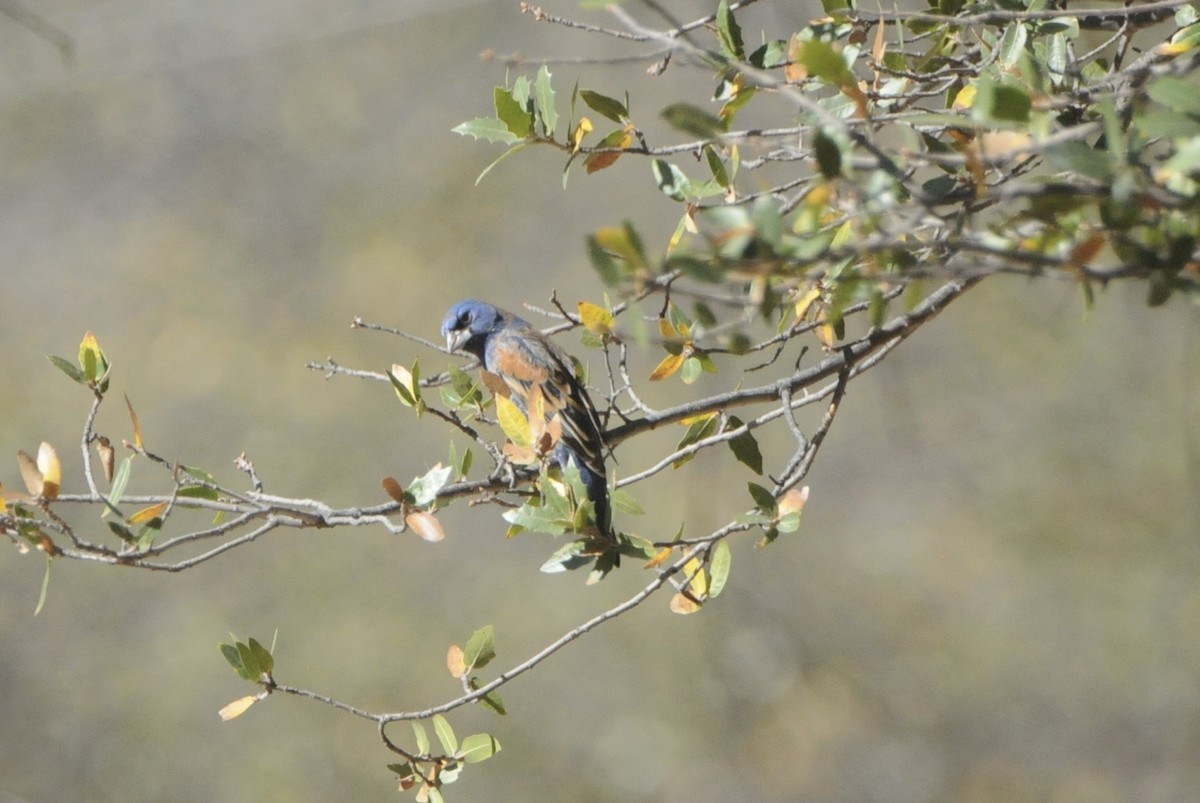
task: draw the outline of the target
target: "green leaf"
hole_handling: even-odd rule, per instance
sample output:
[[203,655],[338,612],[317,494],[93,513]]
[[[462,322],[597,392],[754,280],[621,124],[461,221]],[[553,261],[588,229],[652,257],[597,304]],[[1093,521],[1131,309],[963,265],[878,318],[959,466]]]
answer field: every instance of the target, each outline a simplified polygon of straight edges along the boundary
[[515,99],[512,92],[502,87],[494,87],[494,101],[497,117],[518,140],[524,139],[531,133],[533,122],[533,115],[520,103]]
[[545,135],[552,138],[557,124],[558,117],[555,105],[555,93],[551,86],[551,74],[547,67],[544,63],[539,69],[536,79],[534,89],[537,114],[542,126]]
[[468,670],[481,668],[487,665],[495,656],[495,633],[492,625],[488,625],[475,631],[468,641],[464,650],[464,662]]
[[446,754],[451,756],[457,754],[458,750],[458,742],[453,730],[447,720],[441,714],[435,714],[432,719],[434,730],[443,749]]
[[418,756],[427,756],[430,752],[430,743],[428,735],[423,725],[413,720],[412,724]]
[[691,183],[681,169],[661,159],[655,159],[652,163],[652,169],[654,173],[656,183],[660,190],[669,197],[677,201],[685,201],[687,195],[692,189]]
[[569,497],[564,495],[559,484],[551,481],[543,476],[545,480],[538,484],[542,492],[543,508],[547,515],[561,521],[570,521],[573,515],[574,508]]
[[590,261],[605,285],[611,287],[616,287],[620,283],[621,272],[617,262],[601,244],[595,235],[589,235],[587,239],[587,250]]
[[609,119],[623,125],[628,119],[628,110],[624,104],[612,98],[591,90],[584,89],[578,91],[578,96],[590,108]]
[[274,667],[274,659],[271,653],[265,648],[254,638],[248,639],[248,646],[258,665],[263,673],[270,673]]
[[495,755],[501,748],[499,742],[489,734],[481,733],[471,735],[463,739],[458,757],[467,763],[478,763]]
[[645,511],[632,495],[632,494],[622,488],[611,491],[610,500],[613,509],[631,515],[643,515]]
[[38,615],[44,607],[47,597],[50,578],[50,570],[52,558],[48,553],[46,560],[46,566],[37,602],[35,606],[34,616]]
[[110,530],[125,542],[130,543],[134,543],[138,540],[134,533],[125,525],[121,522],[111,521],[105,522]]
[[[714,413],[695,420],[690,423],[686,432],[676,446],[676,450],[680,450],[710,436],[715,433],[719,424],[719,416]],[[676,459],[672,464],[672,469],[677,469],[694,458],[694,453]]]
[[1028,36],[1028,31],[1024,25],[1017,23],[1012,23],[1007,26],[999,46],[999,63],[1006,70],[1011,70],[1017,63],[1023,55]]
[[571,529],[572,524],[570,520],[565,521],[555,515],[553,511],[539,505],[528,503],[520,507],[504,511],[502,517],[517,529],[517,533],[525,530],[553,535],[561,535]]
[[485,167],[476,178],[474,183],[477,187],[486,176],[493,169],[503,161],[514,154],[523,150],[531,143],[522,141],[512,146]]
[[424,507],[436,500],[438,492],[450,479],[452,472],[452,468],[438,463],[423,476],[415,478],[407,488],[407,492],[412,495],[414,505],[418,507]]
[[479,698],[479,703],[499,715],[503,716],[507,714],[506,708],[502,698],[499,694],[493,691]]
[[730,9],[728,0],[720,0],[717,11],[716,18],[717,30],[723,52],[732,59],[742,60],[745,56],[741,28]]
[[835,87],[842,87],[856,84],[855,77],[842,55],[826,42],[814,39],[800,42],[798,59],[809,74]]
[[722,187],[728,189],[732,183],[724,163],[712,145],[706,145],[704,148],[704,154],[708,165],[714,180]]
[[680,373],[683,383],[689,385],[693,384],[699,377],[702,371],[700,362],[695,356],[685,359]]
[[721,540],[717,544],[713,552],[709,567],[710,576],[708,590],[709,599],[719,596],[726,584],[731,566],[731,551],[726,540]]
[[105,510],[101,513],[103,519],[110,511],[119,517],[125,518],[117,507],[126,489],[131,473],[133,456],[129,455],[121,461],[114,476],[108,497],[105,500]]
[[992,94],[990,110],[990,118],[997,120],[1024,123],[1029,121],[1029,117],[1032,106],[1032,101],[1028,93],[1020,87],[1008,84],[997,84],[992,89]]
[[510,92],[512,97],[521,108],[528,111],[532,108],[531,104],[532,84],[527,76],[521,75],[514,80],[512,88]]
[[788,59],[788,41],[780,39],[765,43],[749,55],[748,60],[751,64],[761,69],[768,69],[786,64]]
[[453,132],[465,136],[469,135],[477,140],[485,140],[492,143],[512,144],[520,142],[522,138],[515,135],[504,121],[497,118],[475,118],[475,119],[462,123],[452,129]]
[[757,506],[763,513],[773,516],[777,509],[777,502],[771,492],[766,488],[755,483],[748,483],[749,491]]
[[82,384],[86,384],[86,380],[83,373],[75,364],[64,358],[56,355],[47,355],[47,359],[69,377],[76,382]]
[[211,501],[216,501],[219,497],[219,492],[215,489],[207,486],[197,485],[188,485],[180,488],[177,492],[177,497],[203,499]]
[[583,540],[576,540],[565,545],[559,549],[539,568],[542,573],[559,573],[580,568],[591,563],[593,556],[580,554],[588,550],[588,542]]
[[254,681],[258,681],[263,673],[256,656],[248,644],[240,642],[235,643],[244,670],[246,679]]
[[[756,439],[749,430],[729,440],[729,446],[738,461],[744,464],[757,474],[761,475],[763,471],[763,457]],[[732,430],[742,427],[743,423],[739,418],[731,416],[728,421],[727,430]]]
[[250,679],[245,672],[238,649],[233,645],[222,642],[219,646],[220,651],[232,668],[244,679]]
[[215,485],[216,481],[212,474],[202,469],[195,467],[184,465],[179,466],[184,472],[198,480]]
[[785,515],[779,518],[778,522],[776,522],[776,529],[781,533],[787,533],[794,532],[799,529],[802,517],[802,512],[797,511]]
[[1046,153],[1047,160],[1055,167],[1077,173],[1082,176],[1100,181],[1107,181],[1113,174],[1113,161],[1109,153],[1095,149],[1081,142],[1068,142],[1049,148]]
[[661,117],[673,128],[703,139],[715,139],[724,133],[725,127],[721,120],[715,116],[693,105],[685,103],[676,103],[668,106],[662,110]]
[[823,130],[818,130],[814,142],[814,152],[822,175],[827,179],[833,179],[841,175],[841,151],[836,141]]
[[1149,84],[1147,91],[1151,99],[1171,109],[1193,115],[1200,115],[1200,86],[1196,82],[1170,76],[1164,76]]

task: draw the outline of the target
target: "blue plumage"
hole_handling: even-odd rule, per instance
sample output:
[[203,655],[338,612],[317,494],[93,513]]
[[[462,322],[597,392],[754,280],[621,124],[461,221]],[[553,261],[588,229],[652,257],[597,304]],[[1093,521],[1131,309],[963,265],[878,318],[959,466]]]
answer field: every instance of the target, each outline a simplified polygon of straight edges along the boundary
[[500,377],[509,388],[511,400],[525,413],[530,392],[536,386],[542,393],[548,418],[558,413],[562,427],[562,437],[551,456],[562,467],[569,460],[577,467],[595,509],[597,524],[605,535],[612,537],[611,513],[606,479],[604,438],[598,415],[589,397],[572,369],[569,357],[541,332],[519,317],[482,301],[464,300],[451,307],[442,322],[441,331],[451,351],[463,351],[478,357],[484,369]]

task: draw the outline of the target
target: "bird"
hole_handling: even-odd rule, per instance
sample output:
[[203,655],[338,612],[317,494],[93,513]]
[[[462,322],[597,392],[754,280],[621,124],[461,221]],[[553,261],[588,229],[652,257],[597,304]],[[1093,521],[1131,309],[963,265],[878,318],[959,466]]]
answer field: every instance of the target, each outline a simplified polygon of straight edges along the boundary
[[477,358],[485,370],[500,377],[510,392],[509,397],[526,416],[530,393],[536,388],[540,390],[548,420],[558,414],[563,435],[550,456],[563,469],[569,460],[578,468],[589,498],[593,502],[597,527],[606,538],[616,541],[612,526],[605,462],[606,444],[599,416],[583,385],[572,368],[569,356],[543,333],[518,316],[485,302],[469,299],[454,304],[445,315],[440,329],[450,352],[466,352]]

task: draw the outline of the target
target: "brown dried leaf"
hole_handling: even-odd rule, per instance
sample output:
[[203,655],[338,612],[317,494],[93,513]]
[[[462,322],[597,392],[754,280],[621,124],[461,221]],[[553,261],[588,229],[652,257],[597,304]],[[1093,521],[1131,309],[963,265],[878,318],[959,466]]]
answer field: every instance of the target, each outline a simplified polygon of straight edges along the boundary
[[40,497],[43,489],[43,478],[35,460],[23,450],[19,450],[17,455],[22,478],[30,495],[34,497]]
[[381,485],[390,498],[401,504],[405,504],[405,498],[402,486],[395,478],[388,476],[381,479]]
[[670,599],[669,609],[675,613],[685,615],[700,611],[701,605],[690,597],[682,593],[677,593]]
[[97,436],[96,445],[96,450],[100,459],[103,472],[107,482],[111,483],[113,479],[115,467],[115,450],[110,441],[105,436]]

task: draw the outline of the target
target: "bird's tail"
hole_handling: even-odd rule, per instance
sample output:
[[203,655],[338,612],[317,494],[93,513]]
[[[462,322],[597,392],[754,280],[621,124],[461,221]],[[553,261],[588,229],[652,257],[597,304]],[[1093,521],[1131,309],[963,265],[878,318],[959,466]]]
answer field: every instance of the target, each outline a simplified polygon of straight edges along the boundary
[[602,475],[598,475],[583,467],[581,474],[589,499],[593,502],[597,525],[601,532],[607,537],[616,539],[612,529],[611,510],[606,477]]

